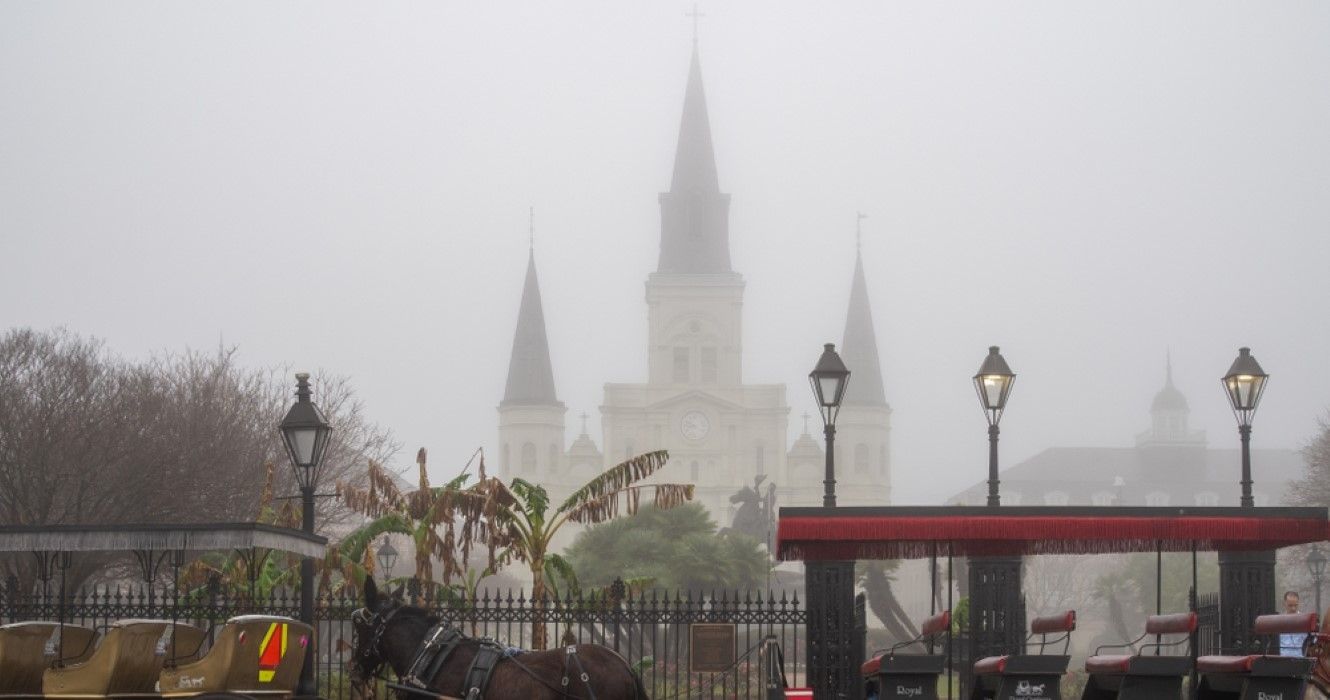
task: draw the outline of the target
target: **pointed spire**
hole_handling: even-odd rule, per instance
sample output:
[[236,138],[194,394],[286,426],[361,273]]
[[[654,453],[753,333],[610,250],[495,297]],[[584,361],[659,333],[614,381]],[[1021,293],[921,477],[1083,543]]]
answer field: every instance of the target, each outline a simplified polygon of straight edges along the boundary
[[731,271],[728,238],[729,195],[720,191],[697,46],[693,49],[682,113],[670,190],[660,195],[662,219],[660,273],[719,273]]
[[672,193],[719,193],[719,187],[705,94],[703,87],[698,50],[695,45],[692,55],[677,145],[671,189]]
[[[845,364],[853,372],[842,403],[850,405],[887,406],[874,327],[862,259],[862,253],[860,249],[856,254],[856,262],[841,353]],[[863,219],[865,215],[859,214],[859,221]]]
[[513,344],[504,398],[501,405],[561,405],[556,396],[540,293],[533,248],[529,252],[528,265]]

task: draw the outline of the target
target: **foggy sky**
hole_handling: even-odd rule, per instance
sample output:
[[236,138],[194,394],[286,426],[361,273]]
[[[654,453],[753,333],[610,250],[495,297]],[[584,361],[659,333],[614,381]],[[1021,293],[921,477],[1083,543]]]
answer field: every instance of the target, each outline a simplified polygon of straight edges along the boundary
[[[805,3],[703,2],[701,58],[722,189],[732,194],[731,255],[745,281],[744,380],[787,383],[792,439],[812,406],[806,379],[823,342],[840,342],[853,267],[855,211],[865,212],[863,251],[893,422],[895,503],[933,503],[986,476],[987,433],[969,378],[994,343],[1019,375],[1001,431],[1004,465],[1054,446],[1126,446],[1143,430],[1171,348],[1176,382],[1213,447],[1237,447],[1236,425],[1217,381],[1244,344],[1273,376],[1254,426],[1254,447],[1301,447],[1330,405],[1330,282],[1330,6],[1323,2]],[[246,363],[349,374],[373,417],[403,440],[400,467],[420,444],[430,447],[434,473],[451,475],[479,444],[496,456],[497,418],[526,261],[528,206],[536,208],[535,246],[555,372],[571,441],[586,410],[598,441],[603,382],[646,380],[645,276],[656,267],[660,191],[667,190],[691,42],[690,3],[88,3],[8,1],[0,9],[0,327],[65,325],[130,356],[235,343]]]

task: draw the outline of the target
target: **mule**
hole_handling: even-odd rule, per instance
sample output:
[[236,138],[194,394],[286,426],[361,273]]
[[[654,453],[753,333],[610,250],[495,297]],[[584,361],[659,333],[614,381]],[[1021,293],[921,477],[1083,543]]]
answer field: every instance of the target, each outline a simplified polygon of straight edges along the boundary
[[[484,694],[485,700],[649,700],[640,678],[623,657],[607,647],[595,644],[579,644],[546,651],[530,651],[502,658],[495,664]],[[353,614],[355,639],[349,674],[355,698],[369,697],[368,689],[386,664],[400,680],[404,678],[427,635],[442,620],[425,609],[407,605],[393,597],[380,595],[372,579],[367,578],[365,586],[365,607]],[[465,677],[482,643],[479,639],[464,638],[433,677],[419,679],[426,686],[418,692],[395,688],[403,700],[466,698]]]

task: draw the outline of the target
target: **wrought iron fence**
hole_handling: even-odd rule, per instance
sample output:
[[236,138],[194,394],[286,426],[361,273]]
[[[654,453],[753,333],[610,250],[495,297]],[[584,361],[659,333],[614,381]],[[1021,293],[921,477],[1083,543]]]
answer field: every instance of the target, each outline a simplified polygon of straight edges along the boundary
[[1197,656],[1221,654],[1219,596],[1217,592],[1199,594],[1197,601],[1198,622],[1197,637]]
[[[608,596],[569,597],[558,600],[532,601],[521,590],[480,590],[473,600],[436,600],[427,593],[412,595],[412,602],[432,610],[474,636],[489,637],[515,647],[529,648],[539,619],[550,647],[573,643],[600,643],[618,651],[639,671],[652,698],[760,698],[764,692],[758,650],[764,638],[774,636],[784,651],[785,671],[792,686],[803,685],[806,612],[797,595],[782,592],[722,591],[703,594],[654,590]],[[65,597],[42,591],[21,591],[9,584],[0,591],[0,624],[28,620],[62,620],[103,630],[117,619],[142,618],[169,619],[207,629],[210,641],[225,620],[238,615],[258,613],[298,617],[299,593],[283,589],[257,596],[231,593],[214,586],[185,596],[169,588],[99,586]],[[316,631],[313,646],[321,696],[339,700],[348,698],[346,667],[354,641],[350,614],[363,604],[354,590],[322,596],[315,607]],[[735,663],[723,672],[691,673],[690,628],[699,622],[734,625]]]

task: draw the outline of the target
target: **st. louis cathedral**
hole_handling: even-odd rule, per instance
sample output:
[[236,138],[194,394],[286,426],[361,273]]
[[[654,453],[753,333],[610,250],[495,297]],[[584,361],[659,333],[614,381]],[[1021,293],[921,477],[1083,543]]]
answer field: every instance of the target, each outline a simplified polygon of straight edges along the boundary
[[[743,374],[743,296],[747,282],[731,265],[729,242],[729,195],[720,188],[698,54],[694,46],[687,82],[670,190],[659,195],[661,218],[659,262],[646,279],[648,375],[643,383],[606,383],[601,413],[603,449],[591,440],[583,417],[581,434],[565,448],[565,406],[558,398],[549,351],[534,252],[529,257],[504,395],[499,406],[500,473],[543,483],[557,497],[628,457],[656,449],[668,449],[671,459],[660,480],[696,483],[696,498],[723,524],[734,511],[733,495],[763,476],[762,495],[774,483],[778,505],[820,505],[825,467],[821,431],[805,422],[802,436],[788,444],[789,411],[785,384],[745,384]],[[890,408],[885,397],[862,257],[855,262],[846,327],[840,354],[853,373],[837,424],[836,457],[838,502],[843,505],[882,505],[890,502]],[[823,339],[810,338],[809,347],[815,348]],[[791,360],[806,361],[805,352]]]

